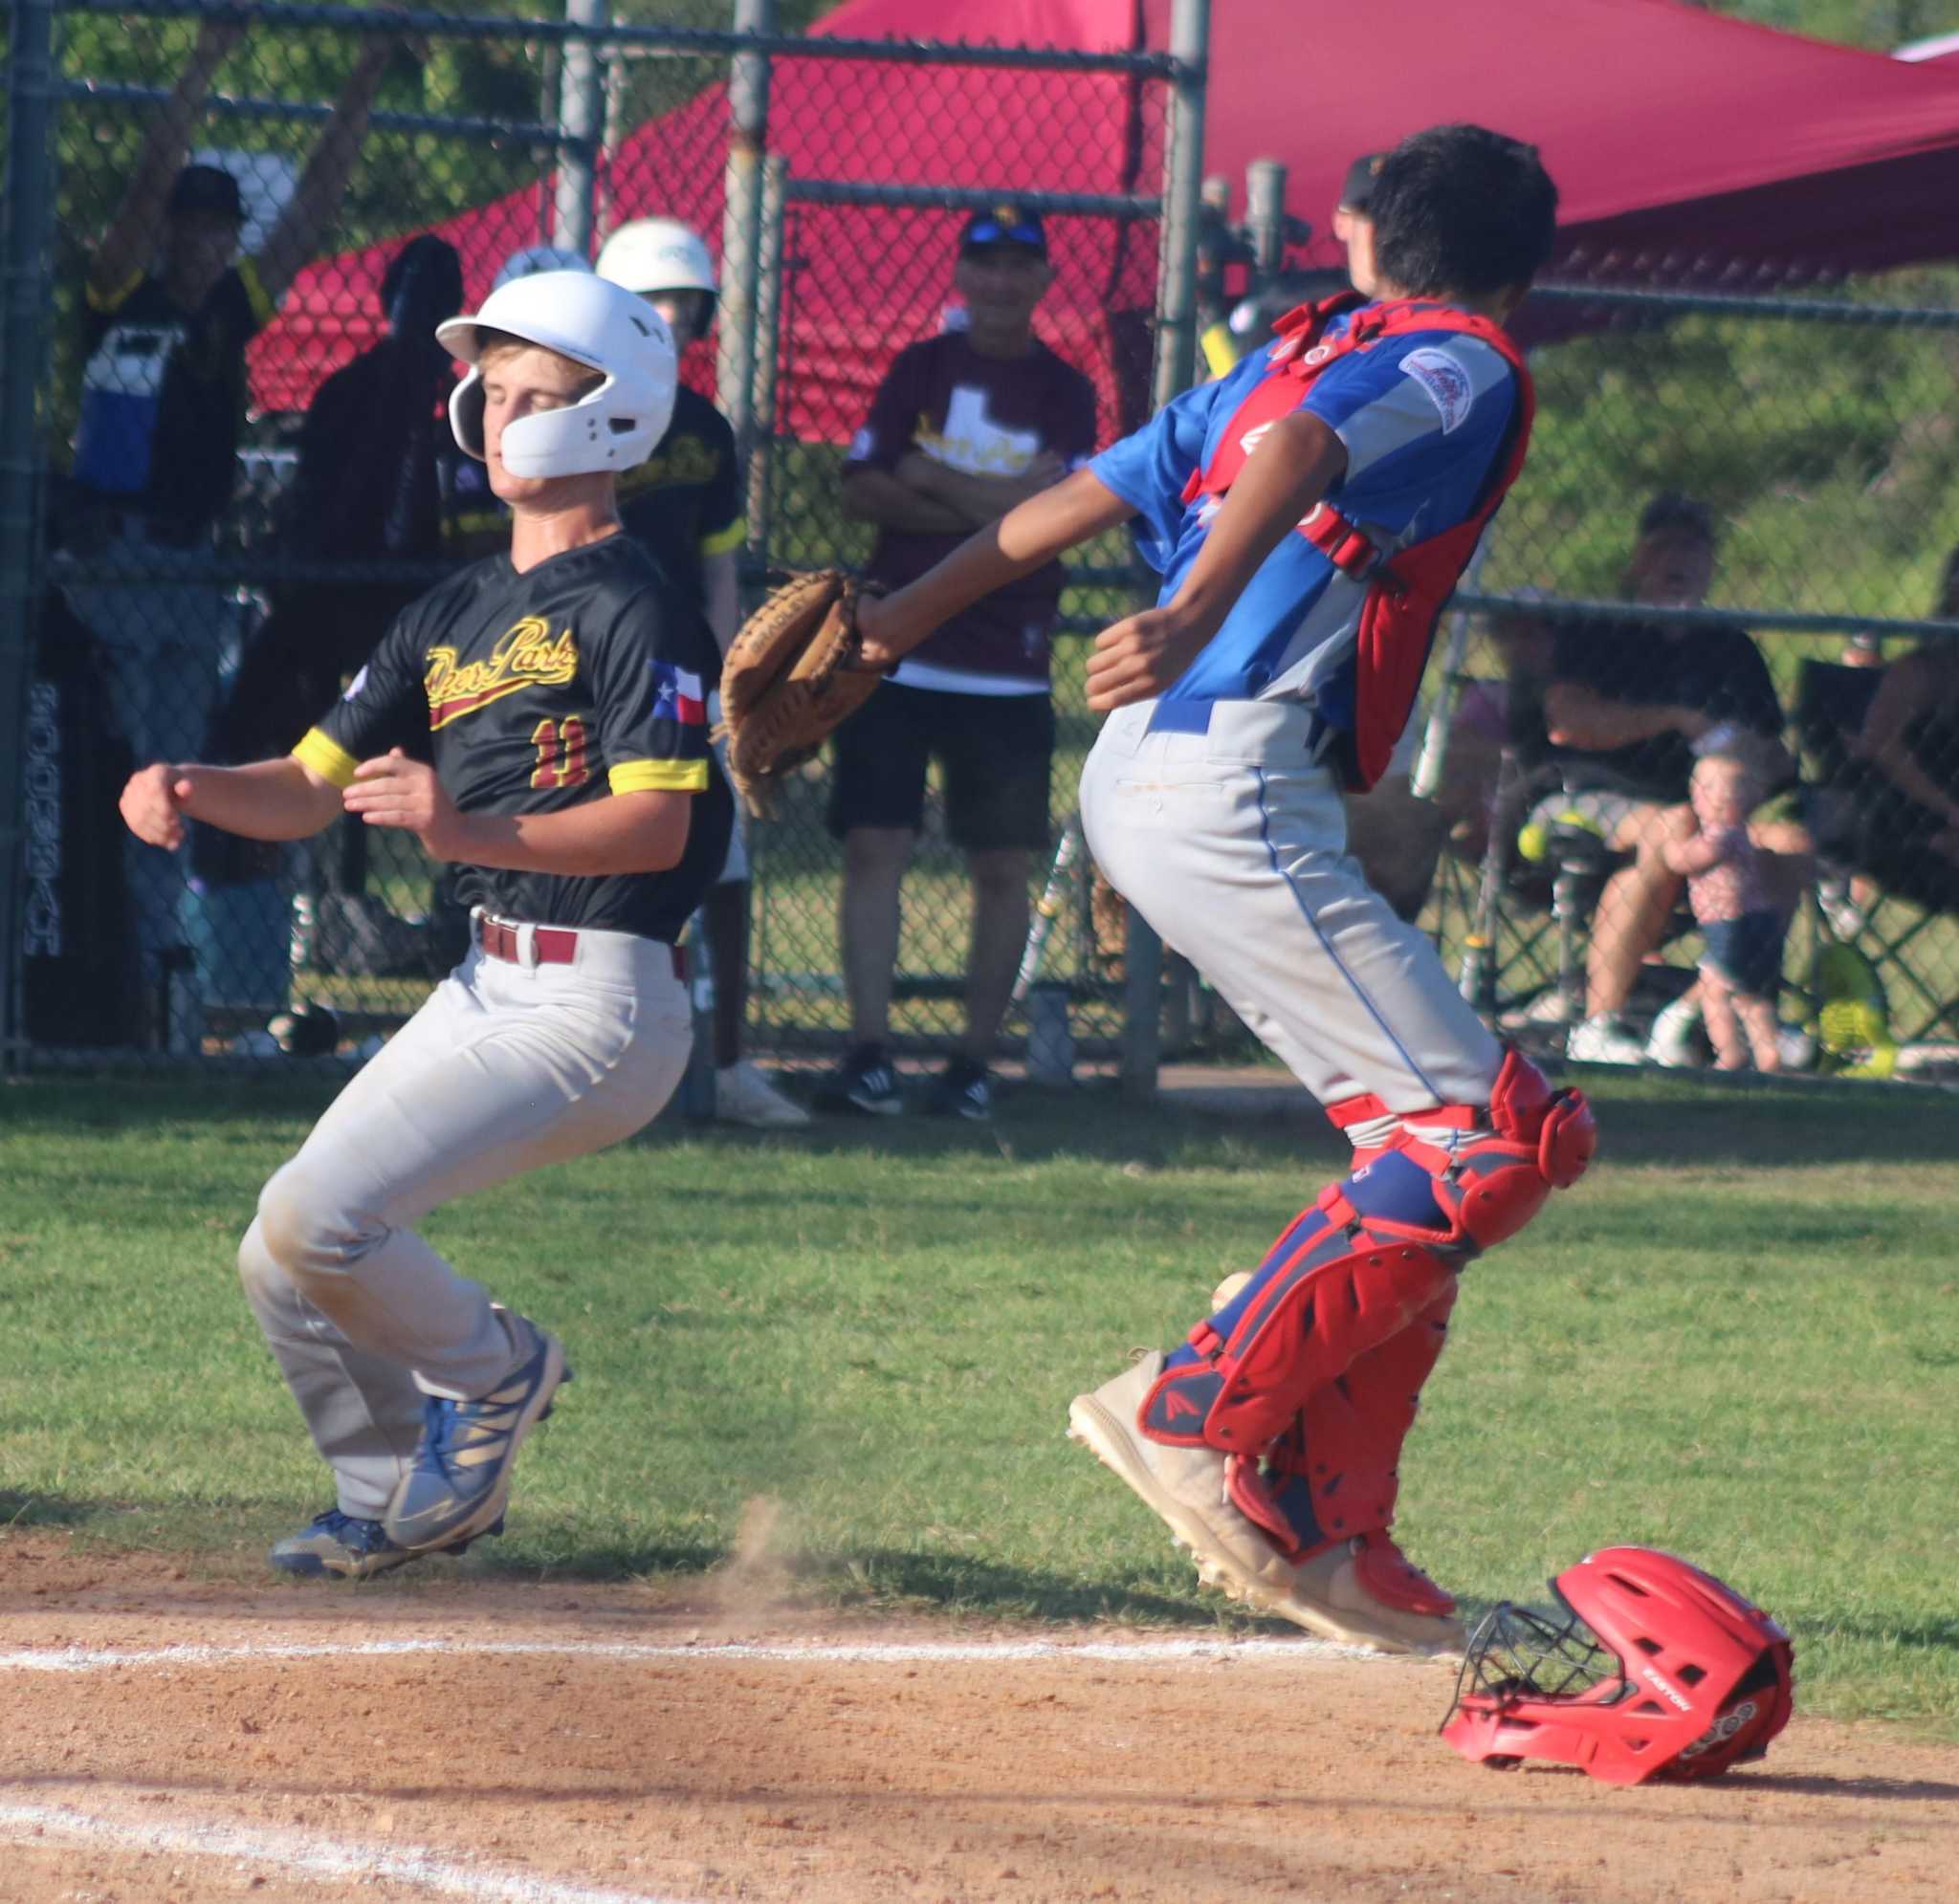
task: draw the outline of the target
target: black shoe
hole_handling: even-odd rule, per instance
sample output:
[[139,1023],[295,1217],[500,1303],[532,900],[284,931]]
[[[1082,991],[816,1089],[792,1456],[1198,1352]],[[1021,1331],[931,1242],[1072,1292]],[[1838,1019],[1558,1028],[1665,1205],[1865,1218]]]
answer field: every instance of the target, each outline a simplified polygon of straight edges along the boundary
[[989,1121],[993,1109],[993,1084],[987,1069],[969,1058],[955,1057],[933,1082],[928,1108],[934,1115],[954,1115],[977,1122]]
[[847,1110],[880,1116],[896,1115],[902,1108],[897,1078],[889,1057],[881,1045],[864,1044],[853,1049],[840,1067],[828,1078],[816,1095],[819,1107],[833,1110]]

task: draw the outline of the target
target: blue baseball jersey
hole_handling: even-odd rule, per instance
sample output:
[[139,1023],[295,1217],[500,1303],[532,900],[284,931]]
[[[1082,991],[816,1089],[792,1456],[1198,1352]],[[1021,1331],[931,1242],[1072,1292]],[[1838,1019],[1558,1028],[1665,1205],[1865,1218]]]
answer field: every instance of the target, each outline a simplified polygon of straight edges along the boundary
[[[1468,520],[1499,465],[1518,405],[1517,377],[1496,348],[1462,332],[1413,330],[1338,358],[1303,390],[1300,407],[1320,417],[1344,443],[1349,462],[1326,499],[1389,555]],[[1318,549],[1297,534],[1288,536],[1253,575],[1211,642],[1163,697],[1165,703],[1293,698],[1310,706],[1332,729],[1353,727],[1354,648],[1366,586],[1340,574]],[[1104,484],[1140,513],[1135,526],[1140,552],[1163,577],[1159,603],[1175,598],[1203,544],[1222,499],[1182,500],[1191,473],[1208,468],[1243,403],[1267,372],[1270,345],[1252,353],[1227,377],[1179,395],[1141,429],[1102,453],[1090,466]],[[1333,317],[1325,339],[1339,338],[1354,314]]]

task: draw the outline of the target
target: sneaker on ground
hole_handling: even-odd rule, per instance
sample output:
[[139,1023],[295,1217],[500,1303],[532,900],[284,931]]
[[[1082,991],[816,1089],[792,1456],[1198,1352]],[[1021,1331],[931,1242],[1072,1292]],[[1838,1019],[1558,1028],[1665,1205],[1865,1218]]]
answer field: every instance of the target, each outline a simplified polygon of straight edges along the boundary
[[895,1070],[882,1046],[861,1045],[855,1048],[818,1091],[818,1106],[827,1109],[855,1111],[872,1115],[896,1115],[903,1107]]
[[1574,1026],[1569,1034],[1565,1055],[1572,1061],[1603,1063],[1636,1065],[1645,1061],[1647,1055],[1646,1043],[1635,1035],[1614,1015],[1596,1015]]
[[1571,1002],[1562,988],[1554,986],[1540,994],[1526,1006],[1506,1011],[1500,1016],[1499,1024],[1506,1029],[1526,1029],[1533,1026],[1568,1024],[1573,1017]]
[[[321,1513],[307,1528],[275,1543],[268,1553],[269,1564],[275,1571],[297,1578],[367,1579],[422,1557],[391,1541],[380,1521],[349,1516],[335,1508]],[[501,1534],[504,1524],[500,1518],[479,1535],[457,1542],[439,1551],[460,1556],[474,1539]]]
[[810,1113],[784,1095],[751,1061],[743,1060],[716,1071],[715,1107],[718,1120],[758,1127],[793,1127],[810,1123]]
[[1815,1062],[1817,1053],[1816,1038],[1801,1026],[1778,1020],[1775,1036],[1781,1066],[1785,1071],[1801,1071],[1809,1069]]
[[485,1533],[504,1515],[516,1455],[531,1430],[549,1413],[555,1392],[570,1377],[559,1341],[524,1318],[498,1308],[521,1359],[495,1389],[482,1397],[459,1401],[430,1396],[426,1404],[421,1439],[412,1463],[396,1489],[383,1524],[386,1537],[400,1546],[419,1554]]
[[1696,1033],[1702,1015],[1698,999],[1689,994],[1676,999],[1662,1010],[1656,1018],[1647,1042],[1645,1055],[1652,1061],[1666,1068],[1682,1068],[1699,1065],[1703,1059]]
[[933,1082],[928,1107],[934,1115],[954,1115],[977,1122],[988,1121],[992,1113],[993,1090],[991,1078],[985,1068],[968,1058],[954,1058]]
[[1173,1447],[1148,1439],[1137,1425],[1140,1407],[1165,1366],[1161,1352],[1153,1351],[1093,1392],[1077,1396],[1069,1408],[1069,1437],[1085,1446],[1168,1524],[1176,1543],[1193,1552],[1201,1583],[1256,1605],[1287,1593],[1292,1570],[1260,1529],[1227,1498],[1225,1455],[1214,1450]]

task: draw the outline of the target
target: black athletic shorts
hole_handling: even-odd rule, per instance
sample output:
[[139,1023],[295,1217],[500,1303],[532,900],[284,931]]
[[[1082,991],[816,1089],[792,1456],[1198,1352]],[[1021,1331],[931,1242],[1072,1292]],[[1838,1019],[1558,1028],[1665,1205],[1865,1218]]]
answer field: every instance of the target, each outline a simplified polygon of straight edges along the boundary
[[856,827],[921,829],[929,759],[940,763],[949,834],[956,845],[968,852],[1018,848],[1039,853],[1049,841],[1049,773],[1056,731],[1051,701],[1046,693],[998,696],[920,689],[894,683],[884,683],[834,736],[834,769],[827,818],[830,832],[839,838]]

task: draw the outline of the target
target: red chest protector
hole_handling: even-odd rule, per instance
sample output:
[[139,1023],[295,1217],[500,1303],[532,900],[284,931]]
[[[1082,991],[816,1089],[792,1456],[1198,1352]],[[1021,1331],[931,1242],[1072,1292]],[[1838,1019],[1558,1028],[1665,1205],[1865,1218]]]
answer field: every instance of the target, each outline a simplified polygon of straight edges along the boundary
[[1367,304],[1359,294],[1351,292],[1291,311],[1277,321],[1268,372],[1239,405],[1209,466],[1193,473],[1183,492],[1184,503],[1225,494],[1269,426],[1295,411],[1317,378],[1345,356],[1410,332],[1454,332],[1475,337],[1500,353],[1516,373],[1520,398],[1502,459],[1466,521],[1395,553],[1390,563],[1361,530],[1328,502],[1321,502],[1295,529],[1344,575],[1367,585],[1356,640],[1354,723],[1347,778],[1359,789],[1371,787],[1382,774],[1414,705],[1440,615],[1489,521],[1524,466],[1534,414],[1534,385],[1520,352],[1501,328],[1489,320],[1443,305],[1414,300],[1370,305],[1334,339],[1321,341],[1331,317]]

